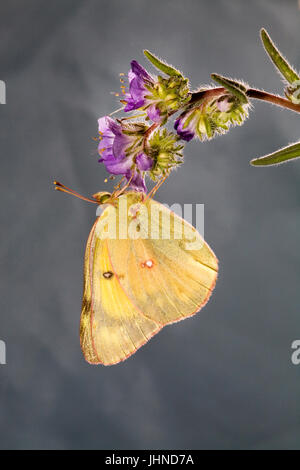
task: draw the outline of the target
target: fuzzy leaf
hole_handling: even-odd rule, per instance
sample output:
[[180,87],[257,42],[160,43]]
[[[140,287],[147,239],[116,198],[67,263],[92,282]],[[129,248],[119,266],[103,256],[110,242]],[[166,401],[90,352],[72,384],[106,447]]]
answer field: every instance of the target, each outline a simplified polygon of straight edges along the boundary
[[261,29],[261,37],[264,47],[270,58],[274,64],[286,80],[291,84],[292,84],[300,78],[292,67],[279,51],[273,42],[265,29]]
[[165,63],[159,59],[153,54],[149,51],[148,50],[144,50],[144,54],[149,61],[158,69],[170,76],[182,76],[182,74],[176,69]]
[[240,102],[244,104],[248,103],[248,99],[245,92],[246,92],[246,87],[244,87],[244,85],[240,83],[217,74],[211,74],[211,78],[218,83],[228,90],[231,94],[237,97]]
[[290,145],[275,152],[271,154],[258,158],[251,160],[251,164],[255,166],[265,166],[276,165],[284,162],[290,160],[295,159],[300,157],[300,142]]

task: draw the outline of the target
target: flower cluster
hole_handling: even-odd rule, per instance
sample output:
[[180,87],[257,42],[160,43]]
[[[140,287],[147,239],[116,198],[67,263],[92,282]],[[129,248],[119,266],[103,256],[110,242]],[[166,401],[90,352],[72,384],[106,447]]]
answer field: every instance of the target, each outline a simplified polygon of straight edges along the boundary
[[[183,160],[184,144],[194,138],[201,140],[209,140],[219,134],[225,134],[233,125],[242,125],[248,115],[250,105],[249,98],[263,100],[291,110],[300,113],[300,76],[279,51],[266,31],[262,28],[261,37],[265,50],[285,81],[285,97],[271,94],[261,90],[250,88],[246,83],[211,73],[211,77],[220,87],[206,87],[191,92],[189,82],[179,70],[161,60],[149,51],[144,51],[145,56],[161,74],[151,74],[135,60],[131,61],[131,65],[128,75],[128,87],[122,85],[122,111],[132,115],[115,120],[106,115],[98,120],[99,130],[99,139],[98,152],[100,156],[99,162],[103,163],[110,175],[121,175],[127,181],[123,188],[131,187],[133,190],[147,192],[145,179],[147,175],[155,182],[163,181]],[[300,157],[300,141],[263,157],[251,160],[251,164],[258,166],[273,165]],[[173,132],[164,127],[174,117]]]
[[[228,130],[229,126],[236,123],[241,124],[247,115],[248,102],[244,100],[244,91],[238,88],[244,85],[232,85],[216,89],[203,89],[192,94],[188,86],[188,80],[176,69],[162,61],[148,51],[144,54],[156,68],[163,72],[164,76],[159,75],[155,76],[151,75],[135,59],[131,63],[131,68],[128,74],[128,86],[121,101],[125,113],[138,111],[139,115],[134,114],[130,117],[115,120],[108,116],[104,116],[98,120],[99,132],[99,139],[98,152],[100,156],[99,162],[104,163],[107,171],[113,175],[122,175],[133,190],[146,192],[145,178],[147,174],[155,182],[166,176],[183,161],[183,153],[184,143],[196,136],[201,140],[206,138],[210,139],[217,133],[223,133]],[[163,127],[175,113],[179,114],[174,124],[174,133]]]
[[165,129],[156,131],[150,136],[149,141],[145,140],[145,136],[149,129],[149,127],[142,123],[137,123],[129,124],[123,120],[115,121],[107,116],[98,119],[99,135],[99,139],[98,152],[100,156],[99,162],[103,162],[108,172],[113,175],[123,175],[127,180],[131,188],[137,191],[141,191],[146,192],[145,175],[147,172],[154,182],[159,178],[164,176],[176,166],[181,163],[183,157],[181,151],[184,147],[178,143],[179,138],[173,133],[169,132]]

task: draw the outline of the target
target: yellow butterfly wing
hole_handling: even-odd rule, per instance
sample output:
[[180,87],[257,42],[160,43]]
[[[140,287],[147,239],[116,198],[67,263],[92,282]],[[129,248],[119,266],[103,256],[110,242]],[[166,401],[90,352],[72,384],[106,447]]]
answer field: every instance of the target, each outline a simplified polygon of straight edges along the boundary
[[[87,244],[85,256],[84,279],[84,288],[80,329],[81,348],[87,361],[96,364],[112,365],[124,360],[133,353],[162,328],[156,322],[146,318],[126,295],[120,284],[119,278],[114,271],[108,255],[107,240],[101,238],[98,228],[105,216],[104,213],[96,221],[91,231]],[[114,207],[109,207],[105,212],[114,211]]]
[[[85,256],[84,287],[80,332],[81,346],[86,360],[91,363],[108,365],[117,363],[127,358],[146,342],[166,324],[181,320],[196,313],[209,299],[217,278],[217,258],[195,229],[163,206],[149,199],[145,204],[148,215],[139,214],[133,221],[139,227],[140,237],[136,239],[128,238],[122,239],[119,232],[113,236],[104,236],[105,228],[103,222],[108,214],[114,215],[117,228],[122,225],[117,208],[110,205],[96,221],[88,239]],[[164,239],[160,234],[162,227],[161,221],[153,230],[154,239],[145,234],[145,225],[149,225],[152,206],[170,216],[171,228],[170,238]],[[187,244],[194,238],[200,243],[193,249]],[[136,192],[130,202],[136,202]],[[132,217],[128,217],[125,222],[132,221]]]
[[[202,308],[208,300],[216,283],[218,267],[217,257],[204,241],[196,229],[165,207],[153,200],[148,200],[146,204],[147,210],[146,215],[140,214],[134,223],[140,225],[140,239],[107,239],[109,255],[113,269],[117,274],[121,272],[120,284],[128,296],[145,316],[163,326],[167,324],[181,320],[194,314]],[[162,239],[162,220],[154,230],[150,232],[153,205],[155,210],[154,214],[168,215],[170,219],[170,236],[166,239]],[[146,234],[145,225],[148,225],[148,237],[143,238]]]

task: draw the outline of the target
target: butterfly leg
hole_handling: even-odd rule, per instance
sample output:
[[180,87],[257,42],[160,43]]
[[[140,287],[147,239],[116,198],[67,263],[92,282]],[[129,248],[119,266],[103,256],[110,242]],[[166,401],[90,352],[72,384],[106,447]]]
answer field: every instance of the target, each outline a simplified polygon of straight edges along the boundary
[[153,198],[156,193],[161,186],[166,180],[168,178],[169,174],[168,174],[162,178],[152,189],[148,194],[145,200],[145,201],[149,198]]

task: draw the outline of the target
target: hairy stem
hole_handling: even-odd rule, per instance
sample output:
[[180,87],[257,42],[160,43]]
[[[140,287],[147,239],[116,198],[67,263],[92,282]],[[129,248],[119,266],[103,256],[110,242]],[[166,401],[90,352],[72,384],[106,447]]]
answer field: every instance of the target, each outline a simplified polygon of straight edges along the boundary
[[215,88],[205,90],[205,89],[192,93],[191,100],[190,98],[189,104],[192,104],[203,99],[204,98],[210,98],[220,96],[227,91],[226,90],[226,89],[222,87],[219,87]]
[[246,91],[246,95],[250,98],[266,101],[278,106],[286,108],[292,110],[292,111],[300,113],[300,104],[296,104],[280,96],[265,92],[260,90],[254,89],[249,89]]
[[147,146],[148,140],[151,134],[159,125],[159,123],[153,123],[147,130],[144,134],[143,143],[143,149],[146,150],[147,150]]
[[[280,96],[269,93],[261,90],[249,88],[245,93],[250,98],[264,101],[269,102],[277,106],[282,107],[300,113],[300,104],[293,103],[287,99]],[[225,88],[213,88],[206,90],[201,90],[198,92],[192,93],[191,99],[189,103],[195,103],[205,98],[217,97],[217,96],[222,94],[228,92]]]

